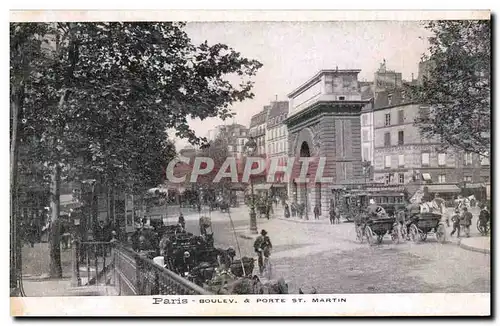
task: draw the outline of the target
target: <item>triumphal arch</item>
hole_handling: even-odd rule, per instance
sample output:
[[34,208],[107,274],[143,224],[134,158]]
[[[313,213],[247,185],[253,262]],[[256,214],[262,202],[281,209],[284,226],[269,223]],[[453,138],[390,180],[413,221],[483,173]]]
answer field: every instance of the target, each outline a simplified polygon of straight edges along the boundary
[[309,182],[304,182],[295,174],[290,177],[288,189],[289,200],[305,204],[308,209],[308,218],[312,219],[314,207],[319,206],[323,218],[327,217],[332,197],[332,190],[341,185],[355,183],[360,183],[363,178],[363,171],[361,155],[361,134],[360,117],[361,109],[369,102],[361,100],[361,95],[358,79],[359,70],[322,70],[315,75],[288,95],[290,111],[288,117],[285,121],[288,129],[289,157],[313,157],[317,163],[321,156],[324,161],[322,174],[324,178],[331,178],[332,182],[324,183],[316,182],[317,178],[310,178]]

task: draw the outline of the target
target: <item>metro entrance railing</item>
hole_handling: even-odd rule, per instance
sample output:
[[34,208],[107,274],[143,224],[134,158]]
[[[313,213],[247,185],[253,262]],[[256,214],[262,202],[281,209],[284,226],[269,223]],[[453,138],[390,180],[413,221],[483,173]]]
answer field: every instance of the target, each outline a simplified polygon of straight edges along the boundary
[[156,264],[152,261],[118,242],[113,243],[107,242],[75,242],[73,260],[74,265],[73,272],[73,286],[96,286],[101,285],[114,286],[118,295],[124,296],[139,295],[210,295],[211,293],[171,271]]

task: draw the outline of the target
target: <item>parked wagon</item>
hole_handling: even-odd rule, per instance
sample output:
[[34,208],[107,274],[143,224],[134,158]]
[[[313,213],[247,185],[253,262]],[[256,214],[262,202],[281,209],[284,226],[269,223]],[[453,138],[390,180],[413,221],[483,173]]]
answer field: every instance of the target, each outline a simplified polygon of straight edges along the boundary
[[398,242],[398,235],[396,225],[396,218],[388,216],[383,207],[375,205],[370,205],[367,209],[367,211],[356,218],[355,222],[356,228],[356,237],[358,241],[362,243],[365,237],[370,245],[379,244],[382,242],[383,238],[386,234],[390,234],[393,242]]
[[444,243],[446,239],[446,229],[444,224],[442,221],[442,216],[439,214],[426,212],[422,212],[424,213],[417,214],[411,217],[407,223],[408,233],[410,238],[413,242],[426,241],[428,234],[434,233],[436,238],[440,243]]

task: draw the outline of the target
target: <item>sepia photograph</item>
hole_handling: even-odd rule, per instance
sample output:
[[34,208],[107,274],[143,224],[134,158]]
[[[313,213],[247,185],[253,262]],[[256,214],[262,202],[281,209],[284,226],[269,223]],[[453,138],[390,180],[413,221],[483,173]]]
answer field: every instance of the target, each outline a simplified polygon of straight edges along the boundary
[[[219,20],[171,13],[129,14],[94,12],[10,11],[10,291],[12,315],[76,315],[97,313],[123,315],[255,315],[259,308],[265,315],[490,315],[491,275],[491,32],[491,11],[375,13],[323,12],[317,19],[298,10],[283,21],[276,11],[267,16],[249,12],[224,13]],[[111,298],[136,300],[114,307]],[[385,306],[369,295],[385,295]]]

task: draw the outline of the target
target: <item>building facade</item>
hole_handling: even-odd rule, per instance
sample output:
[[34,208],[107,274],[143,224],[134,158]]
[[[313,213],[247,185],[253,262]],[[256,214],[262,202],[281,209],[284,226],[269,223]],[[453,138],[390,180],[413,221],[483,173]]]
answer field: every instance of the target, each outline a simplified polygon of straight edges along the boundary
[[430,184],[443,185],[434,187],[436,192],[457,194],[468,188],[473,189],[482,188],[482,184],[489,182],[490,178],[490,171],[489,160],[483,159],[476,154],[456,150],[452,148],[445,148],[436,136],[433,140],[422,136],[418,127],[413,123],[419,114],[428,114],[428,109],[418,104],[410,103],[402,103],[397,105],[378,108],[374,109],[374,124],[375,140],[374,167],[375,181],[384,183],[388,185],[399,185],[407,183],[414,178],[422,179]]
[[251,119],[249,131],[250,136],[254,138],[255,142],[257,143],[257,147],[256,154],[259,155],[266,155],[266,123],[267,117],[270,107],[271,106],[265,106],[262,111],[254,115]]
[[335,185],[350,183],[363,183],[363,172],[361,154],[361,133],[360,118],[361,110],[368,102],[361,100],[361,94],[358,79],[359,70],[341,70],[337,69],[322,70],[288,95],[289,99],[289,114],[285,122],[288,130],[289,148],[289,156],[296,157],[321,157],[326,159],[322,175],[326,178],[332,178],[332,183],[316,183],[313,176],[309,182],[304,183],[293,177],[289,184],[288,196],[291,200],[305,205],[309,217],[314,206],[320,206],[321,217],[327,217]]
[[240,158],[243,156],[244,146],[248,140],[249,136],[249,129],[241,124],[232,123],[228,125],[222,125],[217,127],[218,131],[218,136],[223,136],[227,140],[228,148],[228,155],[233,157]]
[[288,101],[280,101],[278,102],[272,102],[267,118],[267,130],[266,134],[267,148],[267,158],[279,158],[280,164],[283,164],[288,156],[288,134],[286,124],[283,123],[288,115]]

